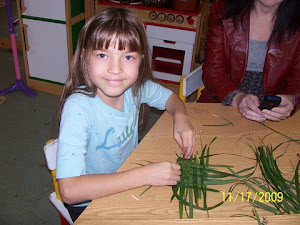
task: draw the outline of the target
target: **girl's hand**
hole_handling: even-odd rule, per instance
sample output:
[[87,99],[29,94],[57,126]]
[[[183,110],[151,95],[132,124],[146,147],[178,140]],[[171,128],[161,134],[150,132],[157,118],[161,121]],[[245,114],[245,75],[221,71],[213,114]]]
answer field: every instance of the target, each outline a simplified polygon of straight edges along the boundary
[[193,127],[190,122],[189,119],[187,111],[184,104],[179,97],[175,94],[171,95],[166,104],[166,110],[173,116],[174,126],[174,138],[177,142],[181,148],[185,158],[190,158],[193,152],[194,148],[194,144],[195,140],[194,139],[195,133]]
[[173,118],[174,124],[174,138],[177,142],[181,148],[185,158],[190,158],[192,154],[194,149],[195,139],[195,133],[193,127],[190,122],[187,114],[178,114],[180,115],[175,114]]
[[266,118],[259,108],[258,109],[259,103],[257,96],[252,95],[243,93],[238,93],[234,98],[232,102],[232,106],[237,109],[240,113],[242,117],[259,122],[262,122],[266,120]]
[[141,168],[145,171],[144,175],[145,174],[144,178],[146,179],[145,181],[145,185],[159,186],[172,185],[176,185],[180,178],[181,173],[180,169],[180,165],[166,161],[162,161],[164,162],[152,163],[151,163]]
[[268,110],[266,109],[262,110],[262,113],[265,118],[269,120],[275,121],[279,121],[288,117],[289,117],[294,107],[293,105],[293,101],[291,97],[287,95],[278,95],[276,96],[280,96],[282,100],[281,101],[280,105],[278,107],[274,107],[272,110]]

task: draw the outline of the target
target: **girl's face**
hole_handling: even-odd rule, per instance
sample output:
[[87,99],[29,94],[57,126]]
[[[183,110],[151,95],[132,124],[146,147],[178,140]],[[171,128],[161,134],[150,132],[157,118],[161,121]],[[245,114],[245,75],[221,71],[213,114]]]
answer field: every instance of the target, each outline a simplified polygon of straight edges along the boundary
[[89,76],[92,82],[96,85],[97,89],[97,94],[100,99],[105,103],[113,107],[117,103],[123,100],[123,93],[134,84],[138,77],[139,72],[139,68],[142,58],[140,54],[136,52],[129,52],[128,47],[124,50],[118,50],[118,41],[114,42],[112,41],[110,42],[115,44],[109,46],[109,48],[105,50],[93,50],[90,55],[89,64]]

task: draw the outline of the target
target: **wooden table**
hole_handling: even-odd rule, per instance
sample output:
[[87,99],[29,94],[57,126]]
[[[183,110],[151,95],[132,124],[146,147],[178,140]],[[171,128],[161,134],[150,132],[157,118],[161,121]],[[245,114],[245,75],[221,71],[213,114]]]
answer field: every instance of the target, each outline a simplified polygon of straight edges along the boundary
[[[170,202],[172,191],[171,187],[168,186],[164,187],[153,187],[144,194],[140,196],[145,187],[127,191],[122,193],[93,201],[76,221],[75,224],[85,225],[98,224],[218,224],[257,224],[256,220],[246,217],[230,217],[235,214],[244,214],[251,215],[253,207],[246,201],[242,202],[241,198],[234,202],[227,201],[220,207],[209,211],[209,219],[205,211],[194,210],[194,219],[179,219],[179,210],[177,198]],[[233,153],[241,156],[224,155],[211,158],[211,163],[226,164],[234,166],[235,171],[254,165],[255,161],[243,157],[254,157],[253,153],[249,146],[245,143],[246,139],[241,137],[246,134],[250,134],[255,143],[267,134],[274,133],[266,138],[264,142],[275,145],[287,139],[256,122],[241,118],[240,114],[236,110],[231,107],[225,107],[220,104],[201,104],[189,103],[187,107],[191,120],[196,132],[201,134],[203,144],[209,144],[214,137],[218,137],[211,146],[211,153]],[[175,162],[177,158],[175,152],[180,153],[180,149],[173,137],[173,123],[172,118],[168,113],[164,113],[161,117],[122,166],[119,171],[127,170],[139,166],[133,163],[147,163],[140,160],[148,160],[153,162],[167,160]],[[295,139],[300,139],[300,114],[298,111],[294,116],[285,120],[278,122],[264,122],[269,126]],[[293,176],[293,171],[298,160],[297,153],[300,153],[300,145],[291,142],[285,155],[278,162],[279,167],[284,174],[290,178]],[[258,213],[260,217],[265,216],[269,224],[300,224],[300,215],[284,215],[276,216],[268,212],[258,209]],[[222,193],[215,193],[208,196],[208,205],[219,202],[222,197]],[[202,126],[228,123],[225,120],[216,116],[220,116],[232,122],[234,126],[230,125],[226,126]],[[201,150],[200,134],[197,134],[195,151]],[[225,192],[228,192],[228,186],[220,185],[218,189]],[[237,191],[246,191],[245,187],[241,186]],[[285,151],[285,148],[280,148],[277,153]]]

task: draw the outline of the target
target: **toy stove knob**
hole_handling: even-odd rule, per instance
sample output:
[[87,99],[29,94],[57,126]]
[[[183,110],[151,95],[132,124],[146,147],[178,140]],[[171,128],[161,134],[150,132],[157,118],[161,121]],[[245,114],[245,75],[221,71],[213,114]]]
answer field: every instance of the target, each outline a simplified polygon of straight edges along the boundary
[[194,20],[191,16],[187,18],[187,21],[189,25],[193,25],[194,24]]

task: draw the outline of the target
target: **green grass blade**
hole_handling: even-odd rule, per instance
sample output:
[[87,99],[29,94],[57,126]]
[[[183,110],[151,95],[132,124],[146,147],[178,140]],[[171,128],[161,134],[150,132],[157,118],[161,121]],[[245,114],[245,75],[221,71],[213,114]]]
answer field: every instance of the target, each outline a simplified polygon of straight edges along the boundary
[[259,124],[260,124],[277,133],[283,136],[296,143],[300,145],[300,142],[297,140],[290,137],[286,135],[281,133],[282,132],[277,131],[274,129],[270,127],[263,123],[259,122]]
[[278,214],[279,211],[275,208],[263,203],[258,201],[254,199],[249,198],[249,203],[251,203],[253,205],[263,209],[272,213],[277,214]]
[[[182,201],[179,201],[179,213],[181,220],[183,217],[183,205]],[[185,188],[180,188],[180,199],[184,200],[183,199],[185,191]],[[179,200],[178,196],[177,199]]]
[[252,219],[256,220],[256,217],[250,215],[244,214],[235,214],[230,216],[231,217],[248,217]]
[[201,126],[208,126],[206,127],[213,126],[224,126],[233,125],[231,123],[227,123],[225,124],[214,124],[216,125],[210,124],[205,124]]
[[193,189],[191,188],[187,189],[189,190],[189,218],[193,218]]
[[300,204],[300,191],[299,176],[299,172],[300,160],[299,160],[296,167],[295,172],[295,177],[294,175],[295,179],[295,184],[297,196],[298,203]]
[[152,188],[152,185],[151,185],[145,189],[139,196],[141,196],[151,188]]
[[170,200],[170,202],[172,202],[175,196],[174,193],[178,193],[177,192],[179,188],[179,186],[177,185],[173,185],[172,188],[173,194]]
[[262,224],[257,212],[254,206],[253,212],[259,225],[261,225]]

